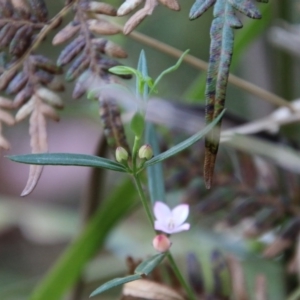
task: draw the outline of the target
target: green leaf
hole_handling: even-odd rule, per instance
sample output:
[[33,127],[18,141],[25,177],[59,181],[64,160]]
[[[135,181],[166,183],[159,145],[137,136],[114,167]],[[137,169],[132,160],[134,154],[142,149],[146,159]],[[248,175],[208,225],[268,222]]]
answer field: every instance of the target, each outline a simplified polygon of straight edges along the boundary
[[117,286],[124,284],[128,282],[134,281],[142,278],[142,276],[138,274],[133,274],[135,275],[131,275],[124,277],[120,278],[116,278],[109,281],[105,283],[92,292],[90,296],[91,297],[95,296],[105,291]]
[[112,67],[107,70],[111,73],[118,75],[136,75],[137,77],[140,76],[140,75],[136,69],[130,67],[124,66],[114,66],[116,67]]
[[136,273],[140,275],[149,275],[153,270],[156,267],[160,264],[165,257],[166,255],[166,253],[161,253],[153,256],[144,261],[140,264],[139,264],[135,270],[135,274]]
[[174,71],[178,69],[182,62],[185,56],[190,50],[189,49],[182,53],[182,54],[176,63],[176,64],[163,71],[157,78],[154,83],[149,93],[150,96],[152,92],[154,92],[156,87],[160,81],[165,75]]
[[[164,202],[165,200],[165,193],[164,178],[162,164],[158,163],[154,165],[147,168],[148,182],[148,186],[150,197],[152,203],[153,205],[155,201],[159,200]],[[154,128],[153,124],[148,123],[146,129],[146,144],[152,145],[151,146],[153,150],[154,156],[158,156],[160,153],[159,144],[157,138],[155,127]]]
[[47,275],[36,288],[28,300],[56,300],[61,299],[66,292],[78,279],[88,261],[100,250],[104,243],[106,238],[110,232],[119,221],[131,211],[133,207],[137,204],[135,200],[136,192],[134,187],[129,179],[121,183],[108,198],[99,208],[79,236],[64,253],[55,264],[53,268],[49,271]]
[[143,133],[145,124],[144,118],[138,111],[133,117],[130,125],[131,129],[135,135],[136,136],[140,139]]
[[145,163],[145,167],[147,167],[158,163],[184,150],[192,145],[198,141],[204,136],[219,122],[223,115],[225,111],[224,109],[223,112],[212,122],[202,130],[189,138],[173,147],[157,156],[154,157]]
[[139,78],[137,78],[136,87],[137,98],[138,97],[142,95],[143,95],[144,99],[146,100],[148,97],[149,91],[147,81],[149,81],[148,70],[146,55],[144,49],[143,51],[142,49],[140,54],[137,69],[139,73],[140,71],[141,77]]
[[66,153],[44,153],[42,154],[33,154],[19,155],[7,156],[10,160],[21,163],[37,165],[53,165],[74,166],[97,167],[111,170],[121,172],[127,172],[123,165],[108,159],[96,156],[80,154]]

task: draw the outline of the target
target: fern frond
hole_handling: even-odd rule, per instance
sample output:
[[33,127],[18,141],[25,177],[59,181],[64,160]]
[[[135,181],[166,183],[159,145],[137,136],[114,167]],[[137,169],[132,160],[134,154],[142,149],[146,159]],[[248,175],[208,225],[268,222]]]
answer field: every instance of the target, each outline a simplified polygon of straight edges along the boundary
[[[200,16],[210,7],[214,5],[214,19],[212,23],[210,33],[211,37],[210,54],[206,86],[206,120],[207,124],[211,123],[222,111],[225,105],[226,92],[230,66],[234,42],[234,28],[242,28],[242,23],[236,15],[235,9],[249,17],[258,19],[262,17],[252,0],[196,0],[190,11],[190,18],[194,19]],[[211,187],[215,163],[219,144],[221,120],[217,128],[206,135],[205,148],[204,175],[205,183],[207,188]]]

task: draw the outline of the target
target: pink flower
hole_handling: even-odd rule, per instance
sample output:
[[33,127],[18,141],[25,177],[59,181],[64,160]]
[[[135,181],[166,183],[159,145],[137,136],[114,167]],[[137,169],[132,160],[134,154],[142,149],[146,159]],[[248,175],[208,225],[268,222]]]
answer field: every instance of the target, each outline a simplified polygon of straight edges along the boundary
[[157,201],[154,205],[154,214],[156,219],[154,226],[155,230],[158,230],[170,234],[176,233],[182,231],[189,230],[191,224],[184,223],[188,216],[189,212],[189,207],[187,204],[183,204],[176,206],[172,211],[164,202]]

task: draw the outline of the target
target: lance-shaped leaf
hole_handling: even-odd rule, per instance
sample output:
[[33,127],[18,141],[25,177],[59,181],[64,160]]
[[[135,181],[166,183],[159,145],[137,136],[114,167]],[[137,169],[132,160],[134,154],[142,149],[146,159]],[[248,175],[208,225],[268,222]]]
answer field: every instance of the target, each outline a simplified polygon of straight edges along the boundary
[[[208,124],[217,118],[224,108],[227,84],[232,53],[233,48],[234,34],[229,22],[227,22],[227,12],[231,10],[231,5],[224,1],[219,1],[215,7],[214,15],[217,17],[212,21],[211,32],[211,36],[210,57],[207,77],[206,92],[206,120]],[[204,177],[207,189],[211,186],[214,168],[216,157],[218,150],[220,135],[221,120],[217,127],[206,136],[205,145]]]
[[146,167],[154,165],[172,156],[173,156],[189,147],[198,141],[204,136],[211,130],[212,130],[215,125],[220,121],[224,113],[224,110],[218,117],[202,130],[189,138],[173,147],[166,151],[154,157],[145,163]]
[[153,256],[144,261],[140,264],[139,264],[135,270],[135,274],[120,278],[116,278],[109,281],[105,283],[99,287],[94,291],[92,293],[90,296],[91,297],[95,296],[105,291],[117,286],[133,281],[143,278],[146,274],[146,276],[150,274],[153,270],[156,267],[160,264],[165,257],[167,253],[162,253]]
[[111,160],[100,157],[90,155],[67,153],[45,153],[43,154],[31,154],[10,156],[7,157],[13,161],[27,164],[44,165],[53,165],[74,166],[98,167],[120,172],[125,172],[125,168],[120,164]]

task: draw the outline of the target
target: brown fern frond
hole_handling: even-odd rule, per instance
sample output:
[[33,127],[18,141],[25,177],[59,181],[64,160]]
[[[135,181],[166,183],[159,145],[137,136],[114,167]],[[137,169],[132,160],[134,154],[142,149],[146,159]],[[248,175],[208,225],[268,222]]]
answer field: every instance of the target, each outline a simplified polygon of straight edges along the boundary
[[[177,0],[145,0],[145,4],[143,8],[137,11],[126,23],[123,30],[124,34],[128,34],[138,26],[147,16],[152,14],[156,6],[160,3],[172,10],[176,11],[180,11],[180,6]],[[123,16],[128,14],[132,11],[142,3],[142,0],[126,0],[119,8],[117,12],[118,17],[119,16]]]
[[10,149],[10,144],[8,140],[2,135],[2,129],[3,125],[1,124],[5,123],[7,125],[11,126],[15,124],[15,120],[11,114],[6,111],[6,109],[11,109],[12,107],[12,101],[3,97],[0,97],[0,148],[6,150]]

